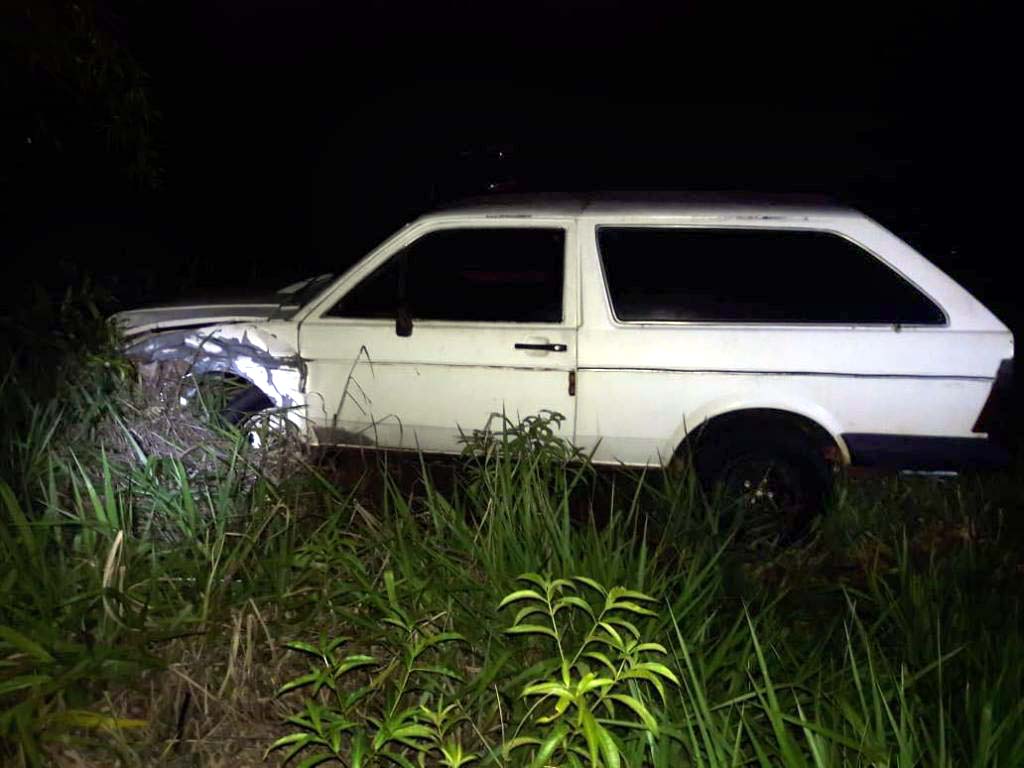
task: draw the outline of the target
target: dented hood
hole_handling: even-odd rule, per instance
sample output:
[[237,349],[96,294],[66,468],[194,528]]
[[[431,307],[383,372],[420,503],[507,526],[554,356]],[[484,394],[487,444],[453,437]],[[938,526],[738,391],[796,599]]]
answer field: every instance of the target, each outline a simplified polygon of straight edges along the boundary
[[118,324],[124,336],[132,336],[142,333],[165,329],[173,329],[197,327],[218,323],[253,321],[268,319],[278,308],[280,304],[272,303],[248,303],[231,302],[219,303],[160,306],[129,310],[115,314],[111,319]]

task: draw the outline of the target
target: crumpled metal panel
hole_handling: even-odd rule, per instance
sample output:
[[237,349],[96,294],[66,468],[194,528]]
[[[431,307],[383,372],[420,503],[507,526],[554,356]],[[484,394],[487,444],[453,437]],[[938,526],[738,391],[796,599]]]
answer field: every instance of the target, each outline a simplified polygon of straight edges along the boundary
[[270,332],[254,324],[232,324],[159,332],[130,343],[124,351],[129,358],[143,364],[177,361],[187,364],[187,373],[198,376],[214,373],[238,375],[258,387],[280,408],[294,408],[305,404],[304,392],[306,366],[296,349]]

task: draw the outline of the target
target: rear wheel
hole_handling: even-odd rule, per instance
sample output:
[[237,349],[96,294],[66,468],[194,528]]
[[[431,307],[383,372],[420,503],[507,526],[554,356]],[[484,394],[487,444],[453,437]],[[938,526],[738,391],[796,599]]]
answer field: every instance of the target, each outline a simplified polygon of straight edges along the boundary
[[831,475],[828,464],[813,442],[797,430],[772,429],[759,432],[731,431],[710,436],[696,445],[695,466],[703,485],[720,505],[720,510],[728,523],[735,524],[747,535],[757,537],[779,534],[785,539],[798,538],[806,532],[814,517],[822,512],[831,486]]

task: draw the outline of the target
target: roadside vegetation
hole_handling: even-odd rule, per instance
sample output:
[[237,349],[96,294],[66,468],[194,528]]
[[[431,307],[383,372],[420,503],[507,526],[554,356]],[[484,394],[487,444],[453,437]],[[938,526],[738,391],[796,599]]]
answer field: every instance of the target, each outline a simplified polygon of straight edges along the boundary
[[577,452],[552,436],[550,413],[511,423],[504,436],[467,435],[466,454],[456,461],[307,453],[270,442],[257,451],[233,428],[205,418],[215,393],[183,413],[175,390],[144,392],[87,296],[70,295],[58,310],[43,302],[25,326],[6,327],[0,406],[0,759],[9,765],[238,766],[263,764],[369,766],[1010,766],[1024,764],[1024,641],[1020,603],[1023,566],[1021,472],[965,478],[841,477],[828,515],[798,544],[781,547],[772,529],[730,528],[737,515],[703,494],[687,473],[598,472]]

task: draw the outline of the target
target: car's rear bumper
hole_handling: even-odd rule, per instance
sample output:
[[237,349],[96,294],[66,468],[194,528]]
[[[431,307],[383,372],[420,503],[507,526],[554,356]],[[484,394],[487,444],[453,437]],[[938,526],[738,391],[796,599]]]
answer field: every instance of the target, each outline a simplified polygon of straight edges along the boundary
[[1011,453],[1003,444],[987,437],[958,437],[848,433],[842,436],[849,448],[852,465],[857,466],[926,471],[950,471],[969,469],[993,469],[1006,466],[1011,460]]
[[1000,364],[987,399],[972,430],[977,437],[960,437],[855,433],[842,435],[849,449],[852,465],[857,466],[929,471],[996,468],[1006,466],[1013,457],[1009,446],[1016,444],[1014,432],[1013,359],[1005,359]]

